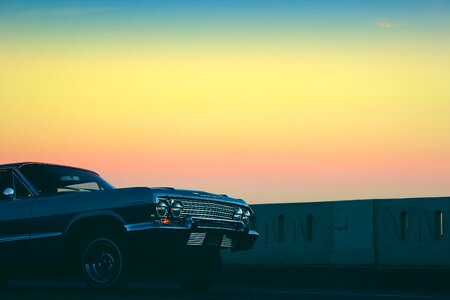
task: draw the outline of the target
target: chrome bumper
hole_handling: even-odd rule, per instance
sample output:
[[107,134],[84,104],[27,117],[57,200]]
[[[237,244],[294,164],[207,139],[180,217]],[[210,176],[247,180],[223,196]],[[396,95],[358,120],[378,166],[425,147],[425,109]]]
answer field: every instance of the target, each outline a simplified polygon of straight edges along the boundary
[[[160,224],[157,220],[148,222],[131,224],[124,225],[127,232],[128,231],[148,230],[155,229],[175,229],[180,230],[203,229],[211,229],[233,231],[245,231],[245,226],[242,221],[238,221],[218,219],[207,218],[197,217],[189,217],[184,219],[181,224],[179,223],[172,224],[166,225]],[[227,224],[235,228],[226,227],[218,225],[218,223]],[[201,223],[203,221],[209,224]]]
[[164,225],[156,221],[132,224],[128,224],[124,226],[128,233],[136,237],[137,243],[150,239],[152,234],[157,232],[162,236],[167,237],[184,236],[178,241],[186,246],[218,246],[222,248],[230,248],[233,250],[246,250],[251,248],[259,235],[256,231],[247,229],[241,221],[234,221],[217,219],[216,221],[225,222],[229,223],[233,227],[236,225],[235,229],[226,227],[216,226],[213,222],[206,224],[200,221],[214,221],[214,219],[198,218],[189,218],[182,224],[174,224]]

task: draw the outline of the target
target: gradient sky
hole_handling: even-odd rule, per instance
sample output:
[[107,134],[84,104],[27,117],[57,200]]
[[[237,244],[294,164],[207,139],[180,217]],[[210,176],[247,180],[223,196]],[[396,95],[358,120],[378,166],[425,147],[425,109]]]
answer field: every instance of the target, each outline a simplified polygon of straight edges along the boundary
[[249,203],[290,202],[347,199],[450,195],[450,1],[119,1],[0,1],[0,99],[2,115],[0,119],[0,163],[20,161],[39,161],[79,166],[96,170],[116,186],[169,186],[212,191],[246,199]]

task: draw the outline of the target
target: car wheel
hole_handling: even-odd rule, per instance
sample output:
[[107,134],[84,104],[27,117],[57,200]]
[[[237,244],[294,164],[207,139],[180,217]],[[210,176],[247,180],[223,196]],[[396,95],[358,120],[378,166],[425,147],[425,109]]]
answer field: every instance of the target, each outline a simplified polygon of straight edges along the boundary
[[216,282],[222,266],[222,261],[220,251],[217,249],[189,249],[186,255],[182,270],[178,275],[178,281],[180,285],[184,290],[192,292],[200,292],[209,290],[214,284]]
[[101,290],[116,289],[124,288],[129,283],[130,277],[130,266],[127,265],[127,258],[125,253],[116,239],[102,237],[93,239],[85,245],[82,254],[81,263],[83,276],[88,285],[92,288]]

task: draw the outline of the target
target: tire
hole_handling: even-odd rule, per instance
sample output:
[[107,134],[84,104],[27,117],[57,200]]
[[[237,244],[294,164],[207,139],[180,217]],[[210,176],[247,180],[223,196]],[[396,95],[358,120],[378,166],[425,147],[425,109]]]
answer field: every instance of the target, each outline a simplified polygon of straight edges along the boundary
[[89,287],[99,290],[115,290],[125,288],[129,283],[131,276],[131,267],[128,263],[128,257],[124,248],[118,239],[107,237],[100,237],[89,240],[82,249],[81,263],[82,273],[85,280]]
[[189,249],[186,254],[182,270],[178,275],[178,284],[185,290],[191,292],[204,292],[210,289],[216,282],[220,273],[222,266],[221,254],[219,249]]

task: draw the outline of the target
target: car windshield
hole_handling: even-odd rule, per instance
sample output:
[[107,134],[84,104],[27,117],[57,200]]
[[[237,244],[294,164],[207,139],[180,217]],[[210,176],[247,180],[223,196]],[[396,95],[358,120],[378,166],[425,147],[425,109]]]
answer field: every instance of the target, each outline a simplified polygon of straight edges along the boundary
[[19,168],[20,172],[24,175],[37,190],[41,194],[45,194],[47,195],[68,192],[89,192],[113,189],[113,186],[108,183],[95,173],[74,168],[50,165],[28,164]]

